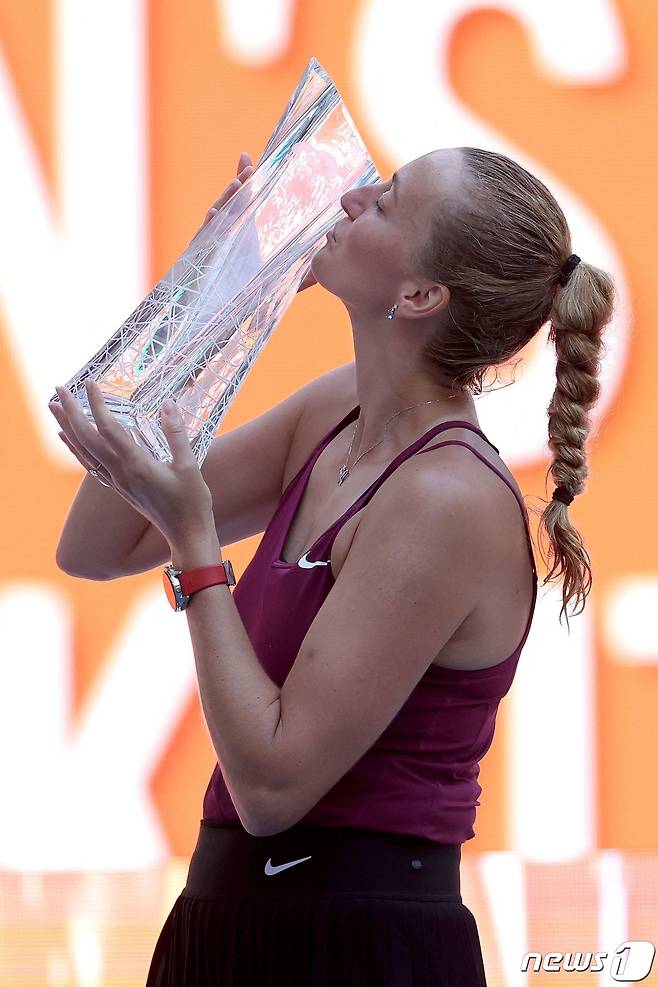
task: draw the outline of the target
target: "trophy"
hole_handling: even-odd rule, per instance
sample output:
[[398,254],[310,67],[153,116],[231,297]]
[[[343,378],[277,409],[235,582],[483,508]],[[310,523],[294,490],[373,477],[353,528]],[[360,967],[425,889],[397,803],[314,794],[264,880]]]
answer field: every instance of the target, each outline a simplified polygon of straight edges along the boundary
[[179,258],[109,340],[66,384],[92,422],[93,416],[84,385],[87,378],[93,378],[101,388],[108,410],[139,445],[163,463],[172,459],[159,419],[160,404],[168,397],[177,402],[196,461],[200,468],[223,416],[257,356],[294,297],[326,235],[344,213],[339,201],[347,190],[381,180],[333,82],[315,58],[311,58],[252,175],[197,234]]

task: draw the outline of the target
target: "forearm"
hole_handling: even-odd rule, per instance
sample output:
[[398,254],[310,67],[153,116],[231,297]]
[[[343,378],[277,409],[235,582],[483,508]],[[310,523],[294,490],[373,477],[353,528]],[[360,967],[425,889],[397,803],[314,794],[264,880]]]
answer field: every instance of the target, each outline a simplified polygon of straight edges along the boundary
[[57,564],[73,574],[87,577],[102,576],[111,569],[115,562],[126,557],[134,547],[151,523],[113,489],[103,485],[93,476],[86,474],[69,511],[56,551]]
[[[226,783],[241,818],[266,827],[275,822],[274,802],[278,788],[279,771],[274,758],[274,738],[280,718],[280,690],[263,669],[254,651],[227,585],[214,585],[193,594],[185,611],[193,647],[201,704],[211,740]],[[222,562],[221,551],[216,532],[209,524],[205,532],[171,546],[172,565],[183,571]]]

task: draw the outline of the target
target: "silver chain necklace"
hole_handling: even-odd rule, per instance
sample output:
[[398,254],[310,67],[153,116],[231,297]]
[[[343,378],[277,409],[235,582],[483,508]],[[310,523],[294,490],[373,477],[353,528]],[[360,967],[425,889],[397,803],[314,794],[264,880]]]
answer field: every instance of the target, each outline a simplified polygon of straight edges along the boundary
[[[339,469],[337,485],[341,485],[349,475],[360,459],[384,440],[385,435],[357,458],[353,464],[351,469],[347,466],[347,462],[351,453],[353,442],[358,424],[357,419],[345,462]],[[420,406],[432,403],[436,403],[457,397],[460,395],[454,394],[448,397],[437,399],[432,399],[400,410],[390,417],[384,425],[384,434],[390,421],[406,410],[411,410]]]

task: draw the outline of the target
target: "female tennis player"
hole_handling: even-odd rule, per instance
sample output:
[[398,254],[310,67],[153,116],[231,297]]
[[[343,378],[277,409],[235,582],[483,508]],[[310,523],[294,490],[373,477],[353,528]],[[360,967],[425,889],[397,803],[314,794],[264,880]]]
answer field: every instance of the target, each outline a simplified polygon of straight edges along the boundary
[[[569,229],[561,208],[545,185],[512,159],[484,149],[463,147],[437,150],[401,166],[389,181],[350,190],[342,198],[344,213],[314,258],[303,288],[317,282],[343,301],[351,320],[355,360],[319,377],[258,418],[215,439],[199,471],[178,408],[162,418],[173,461],[159,464],[139,448],[108,412],[98,386],[87,388],[96,426],[90,424],[72,393],[59,388],[61,437],[88,471],[67,519],[57,553],[59,567],[78,577],[110,579],[149,570],[170,560],[182,583],[192,571],[186,610],[204,715],[217,760],[203,800],[203,816],[186,883],[159,933],[146,987],[302,987],[482,987],[486,981],[477,923],[460,894],[460,847],[475,835],[479,763],[492,744],[497,708],[512,684],[536,605],[537,577],[528,513],[516,481],[479,425],[475,404],[486,372],[508,362],[548,323],[557,354],[556,387],[548,409],[549,472],[556,487],[538,522],[549,541],[546,580],[563,577],[561,618],[571,600],[584,607],[592,577],[589,557],[567,507],[585,487],[589,413],[598,396],[602,331],[613,315],[614,285],[607,273],[572,254]],[[222,548],[262,531],[259,547],[232,593]],[[220,206],[253,171],[245,154]]]

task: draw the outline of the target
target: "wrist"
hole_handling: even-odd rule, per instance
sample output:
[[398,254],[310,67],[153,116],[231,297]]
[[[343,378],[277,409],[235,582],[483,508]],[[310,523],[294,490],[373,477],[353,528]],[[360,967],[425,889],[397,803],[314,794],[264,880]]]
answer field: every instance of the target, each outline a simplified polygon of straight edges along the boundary
[[173,540],[170,546],[171,550],[171,562],[174,568],[183,571],[187,571],[205,566],[221,564],[222,560],[220,543],[214,528],[203,531],[191,533]]

